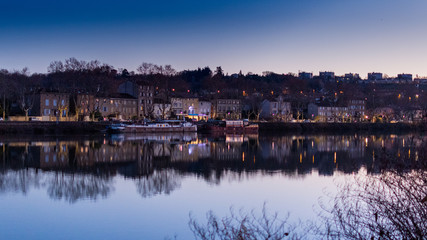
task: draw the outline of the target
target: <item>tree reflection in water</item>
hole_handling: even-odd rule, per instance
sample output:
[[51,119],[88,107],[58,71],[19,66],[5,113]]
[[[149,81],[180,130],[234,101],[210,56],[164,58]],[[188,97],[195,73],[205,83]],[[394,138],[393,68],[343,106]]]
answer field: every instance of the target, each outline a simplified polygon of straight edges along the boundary
[[135,180],[136,187],[139,194],[144,198],[148,197],[152,197],[159,194],[170,194],[172,191],[181,186],[181,177],[176,171],[168,169],[163,170],[155,170],[151,175],[147,176],[143,176]]
[[113,183],[112,179],[104,176],[97,176],[90,174],[67,174],[55,172],[48,177],[45,182],[47,189],[48,194],[51,198],[59,200],[64,199],[70,203],[74,203],[79,200],[83,199],[87,199],[96,200],[100,197],[105,198],[114,190]]
[[0,172],[0,193],[19,192],[25,195],[32,188],[39,188],[42,184],[41,175],[37,174],[37,171],[33,169],[22,169],[24,170],[11,171],[13,170],[3,171]]
[[[3,138],[0,142],[0,192],[21,192],[25,194],[32,188],[46,188],[50,197],[74,203],[80,199],[97,199],[106,197],[114,191],[114,178],[118,175],[128,178],[134,179],[138,193],[144,198],[162,194],[169,194],[181,186],[182,176],[189,175],[202,178],[210,184],[218,184],[225,180],[234,181],[244,181],[259,175],[273,175],[282,174],[288,178],[303,177],[315,172],[323,176],[334,176],[336,172],[351,174],[357,173],[362,169],[366,169],[369,179],[381,177],[391,179],[386,173],[390,174],[400,169],[405,173],[425,169],[418,165],[425,157],[427,136],[414,134],[404,135],[318,135],[274,136],[262,135],[214,137],[194,134],[190,136],[179,135],[125,135],[118,138],[111,136],[100,136],[93,139],[64,137],[60,139],[49,137],[33,141],[34,135],[25,140],[19,138]],[[390,159],[399,159],[394,164],[390,164]]]
[[349,239],[424,239],[427,235],[427,157],[426,153],[427,145],[423,144],[420,149],[416,161],[411,161],[410,157],[393,158],[389,156],[388,161],[382,163],[391,166],[379,174],[358,176],[354,179],[339,186],[339,192],[332,200],[332,205],[322,204],[323,210],[320,215],[324,225],[319,227],[319,234],[326,238],[334,239],[338,238]]
[[79,200],[84,199],[90,199],[95,200],[101,197],[106,198],[114,189],[112,179],[108,177],[89,174],[74,174],[57,172],[45,173],[41,173],[37,170],[33,169],[25,169],[15,171],[9,170],[0,173],[0,193],[19,192],[26,195],[30,189],[46,188],[49,196],[53,199],[59,200],[64,199],[70,203],[74,203]]
[[212,239],[299,239],[302,233],[310,233],[304,237],[316,239],[425,239],[427,234],[427,144],[424,140],[415,147],[416,156],[410,155],[410,148],[407,154],[397,154],[393,151],[385,151],[384,147],[382,152],[374,157],[372,165],[378,167],[379,171],[374,173],[370,172],[368,167],[364,168],[367,172],[358,174],[354,177],[350,177],[342,184],[338,185],[338,193],[333,195],[329,202],[320,202],[321,211],[314,223],[302,224],[298,225],[302,230],[286,228],[285,223],[281,221],[277,222],[277,215],[269,216],[264,214],[260,219],[252,214],[242,213],[237,215],[232,212],[231,216],[217,217],[211,211],[207,215],[207,223],[199,223],[190,215],[189,226],[197,239],[205,240]]

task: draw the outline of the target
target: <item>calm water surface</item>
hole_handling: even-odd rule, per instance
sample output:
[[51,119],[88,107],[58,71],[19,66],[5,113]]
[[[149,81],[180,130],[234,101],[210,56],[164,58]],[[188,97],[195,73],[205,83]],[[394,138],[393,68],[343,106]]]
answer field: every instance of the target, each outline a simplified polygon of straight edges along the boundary
[[377,174],[381,172],[385,152],[388,157],[405,155],[414,162],[418,160],[418,146],[427,140],[425,136],[413,135],[324,135],[300,136],[206,136],[194,134],[159,135],[68,136],[1,136],[0,144],[0,239],[163,239],[167,238],[194,239],[188,225],[190,214],[203,221],[206,213],[211,210],[218,216],[227,215],[231,206],[235,209],[260,210],[265,202],[269,211],[276,211],[284,217],[289,212],[291,221],[315,219],[315,210],[320,198],[335,191],[337,182],[357,174]]

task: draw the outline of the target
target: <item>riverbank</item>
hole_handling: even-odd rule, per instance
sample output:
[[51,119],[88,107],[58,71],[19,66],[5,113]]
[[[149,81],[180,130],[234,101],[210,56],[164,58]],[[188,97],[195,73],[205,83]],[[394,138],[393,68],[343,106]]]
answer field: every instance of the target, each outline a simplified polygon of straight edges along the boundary
[[[427,132],[427,123],[410,124],[408,123],[294,123],[272,122],[266,122],[262,123],[259,123],[259,132],[267,134],[274,133],[278,133],[283,134],[287,133],[298,134],[324,133],[343,134],[347,134],[355,132],[370,133],[379,133],[383,132],[394,133],[421,132]],[[25,122],[20,122],[8,121],[6,122],[0,122],[0,134],[87,134],[98,133],[107,128],[105,127],[111,123],[108,122]]]
[[406,123],[294,123],[272,122],[268,122],[264,123],[259,123],[259,129],[260,133],[297,133],[301,134],[310,133],[332,133],[336,134],[357,132],[368,133],[378,133],[383,132],[394,133],[417,132],[427,132],[427,123],[418,123],[414,124]]
[[0,134],[85,134],[96,133],[100,132],[105,129],[109,122],[40,122],[33,122],[5,121],[0,123]]

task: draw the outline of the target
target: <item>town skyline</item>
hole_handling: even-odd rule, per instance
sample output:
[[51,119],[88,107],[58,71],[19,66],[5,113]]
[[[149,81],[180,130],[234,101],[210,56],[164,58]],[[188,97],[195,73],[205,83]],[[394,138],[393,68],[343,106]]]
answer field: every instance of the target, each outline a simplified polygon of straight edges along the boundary
[[427,35],[425,28],[427,18],[423,10],[427,8],[427,3],[421,0],[407,1],[391,0],[346,2],[331,0],[319,2],[307,0],[297,2],[268,0],[261,3],[256,1],[182,1],[178,4],[172,1],[155,2],[126,0],[119,4],[108,0],[102,7],[94,1],[76,1],[69,3],[44,1],[34,1],[6,2],[1,4],[0,29],[1,34],[0,43],[0,67],[10,70],[28,67],[31,73],[45,73],[50,62],[71,57],[89,60],[96,59],[130,71],[135,70],[141,62],[152,62],[163,65],[170,64],[178,70],[222,66],[225,73],[251,72],[260,74],[264,71],[283,73],[305,71],[310,72],[333,71],[339,74],[355,72],[365,77],[368,72],[380,72],[395,76],[400,73],[411,73],[415,76],[427,76],[427,62],[424,57],[427,53],[423,40]]
[[[15,72],[20,73],[27,75],[40,74],[48,74],[56,71],[51,68],[52,64],[58,63],[60,62],[65,65],[67,61],[74,60],[84,64],[88,64],[95,63],[99,65],[108,65],[111,69],[115,69],[119,73],[125,70],[131,75],[136,75],[141,74],[143,75],[148,73],[143,73],[138,70],[143,64],[149,64],[153,66],[161,66],[159,67],[169,66],[173,70],[173,74],[176,74],[188,71],[191,71],[199,69],[209,69],[214,70],[217,68],[221,68],[225,76],[232,76],[237,74],[250,75],[257,75],[262,76],[270,74],[301,76],[301,74],[311,74],[311,77],[321,76],[324,73],[332,73],[336,77],[343,77],[349,74],[356,76],[362,80],[368,80],[371,74],[381,74],[381,77],[376,79],[388,79],[399,78],[400,75],[412,75],[412,80],[417,79],[427,79],[427,75],[422,75],[416,74],[409,72],[397,72],[395,75],[389,74],[386,72],[376,71],[368,72],[364,75],[357,72],[352,71],[344,72],[336,72],[332,70],[328,69],[323,69],[316,71],[311,71],[299,70],[296,72],[287,71],[283,72],[265,71],[259,72],[261,73],[250,71],[246,72],[242,72],[242,70],[235,72],[226,72],[221,65],[217,66],[199,66],[197,67],[179,70],[174,68],[175,67],[169,64],[162,65],[158,65],[154,63],[144,62],[140,63],[135,69],[131,69],[126,67],[120,67],[118,68],[110,64],[102,62],[98,60],[92,60],[88,61],[84,60],[80,60],[73,57],[71,57],[64,60],[59,60],[51,61],[47,67],[45,72],[31,72],[30,68],[26,66],[21,69],[7,69],[0,66],[0,70],[5,71],[11,73]],[[65,67],[63,70],[66,71]]]

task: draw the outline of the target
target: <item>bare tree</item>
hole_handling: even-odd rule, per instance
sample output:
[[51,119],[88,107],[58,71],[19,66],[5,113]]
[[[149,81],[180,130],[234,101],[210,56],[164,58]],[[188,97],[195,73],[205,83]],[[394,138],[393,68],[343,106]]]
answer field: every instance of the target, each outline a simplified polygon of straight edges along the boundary
[[19,101],[21,110],[24,111],[25,115],[25,120],[28,121],[29,112],[33,107],[35,100],[35,91],[30,91],[32,92],[22,92],[20,96],[20,100]]
[[2,98],[2,104],[0,108],[2,112],[2,118],[5,119],[6,115],[6,96],[10,91],[10,85],[7,80],[8,71],[3,69],[1,70],[0,71],[0,82]]
[[355,180],[340,186],[338,194],[332,199],[332,206],[324,206],[328,204],[322,204],[323,210],[320,215],[324,225],[320,227],[320,232],[325,239],[424,239],[427,235],[427,179],[425,151],[421,149],[419,159],[411,163],[412,167],[406,170],[403,164],[409,162],[408,159],[404,160],[400,159],[396,161],[390,158],[384,159],[388,162],[394,162],[393,169],[399,170],[387,170],[380,174],[376,175],[365,175],[354,178]]
[[155,73],[156,65],[155,65],[151,63],[147,63],[146,62],[142,63],[139,67],[138,65],[137,71],[141,74],[143,75],[147,75],[154,74]]
[[288,215],[284,220],[280,219],[277,213],[271,215],[267,213],[265,204],[260,215],[253,211],[246,213],[242,210],[237,213],[232,209],[230,209],[230,216],[219,218],[212,212],[207,212],[207,223],[204,225],[199,224],[197,220],[192,216],[190,216],[189,226],[196,239],[205,240],[214,240],[219,239],[224,240],[229,239],[244,240],[266,240],[297,239],[302,238],[296,234],[296,226],[287,223]]
[[261,113],[262,113],[262,100],[261,96],[254,95],[249,97],[244,100],[249,107],[248,112],[248,118],[254,117],[256,121],[259,121]]
[[145,113],[145,117],[149,119],[152,119],[153,118],[154,108],[154,104],[150,104],[144,109],[146,109]]

